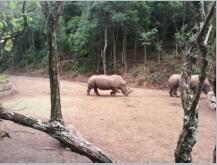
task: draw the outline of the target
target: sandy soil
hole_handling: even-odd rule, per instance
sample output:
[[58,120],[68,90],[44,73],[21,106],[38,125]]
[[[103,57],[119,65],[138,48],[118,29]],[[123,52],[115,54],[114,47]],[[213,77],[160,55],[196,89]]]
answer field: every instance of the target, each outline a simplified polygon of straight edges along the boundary
[[[114,160],[121,162],[174,162],[174,154],[179,134],[182,128],[183,111],[181,107],[180,98],[170,98],[167,90],[158,90],[134,88],[134,92],[127,98],[120,94],[115,97],[109,96],[110,91],[98,91],[103,95],[99,98],[91,91],[92,96],[86,96],[86,83],[72,82],[62,80],[60,84],[61,90],[61,97],[63,116],[67,127],[77,129],[83,137],[98,146],[111,155]],[[45,134],[26,127],[20,126],[8,121],[4,121],[0,128],[9,132],[13,139],[3,139],[0,143],[0,162],[73,162],[89,162],[91,161],[87,158],[63,149],[59,142]],[[14,84],[17,94],[3,99],[4,106],[10,108],[19,113],[45,120],[49,119],[50,111],[49,82],[47,78],[42,78],[15,76],[11,76],[11,80]],[[194,162],[211,162],[215,143],[216,115],[215,111],[208,110],[206,96],[202,95],[200,102],[200,120],[198,141],[193,150],[193,158]]]

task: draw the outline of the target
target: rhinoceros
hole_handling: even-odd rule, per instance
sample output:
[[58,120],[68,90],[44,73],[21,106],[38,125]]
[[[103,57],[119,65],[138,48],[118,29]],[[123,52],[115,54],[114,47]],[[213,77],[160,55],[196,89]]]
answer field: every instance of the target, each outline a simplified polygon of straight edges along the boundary
[[[174,74],[172,75],[171,75],[168,81],[169,89],[169,93],[171,97],[175,95],[176,97],[177,95],[177,90],[180,84],[181,76],[180,74]],[[191,75],[190,83],[190,87],[191,89],[194,93],[195,94],[199,84],[199,75]],[[208,79],[206,78],[204,81],[202,89],[202,91],[206,94],[210,91],[212,90]]]
[[178,96],[177,94],[177,90],[179,86],[181,76],[179,75],[181,74],[175,74],[171,75],[168,81],[169,89],[169,93],[171,97],[175,96],[173,95]]
[[117,75],[92,75],[88,80],[88,84],[87,95],[91,95],[90,94],[91,89],[94,89],[94,91],[99,97],[100,95],[97,89],[106,90],[112,90],[110,94],[113,95],[117,95],[115,94],[119,92],[119,90],[126,96],[127,96],[133,91],[128,89],[127,89],[126,85],[127,81],[124,80],[121,76]]

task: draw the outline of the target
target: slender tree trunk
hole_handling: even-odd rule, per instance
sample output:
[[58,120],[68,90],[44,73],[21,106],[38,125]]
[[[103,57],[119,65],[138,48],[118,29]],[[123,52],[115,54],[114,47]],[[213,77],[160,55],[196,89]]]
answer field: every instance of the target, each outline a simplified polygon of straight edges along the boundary
[[124,33],[123,40],[123,45],[122,49],[121,62],[122,66],[124,66],[124,57],[125,45],[126,39],[126,35]]
[[[175,162],[178,163],[191,163],[192,161],[191,153],[192,149],[196,142],[196,138],[198,126],[198,113],[199,109],[198,106],[198,102],[200,97],[202,86],[203,83],[206,77],[206,73],[208,64],[207,57],[207,45],[204,45],[203,40],[202,40],[207,29],[207,27],[211,17],[213,14],[215,6],[215,2],[214,2],[212,7],[207,15],[203,25],[196,37],[196,41],[193,43],[189,49],[187,56],[187,60],[185,64],[184,65],[182,74],[181,79],[181,94],[182,104],[184,111],[184,120],[182,133],[180,135],[175,153]],[[199,78],[199,83],[197,91],[195,95],[192,95],[191,92],[189,85],[190,79],[190,77],[192,73],[192,69],[196,62],[195,58],[190,58],[197,47],[198,44],[200,51],[202,55],[202,61],[201,74]]]
[[126,53],[127,49],[127,36],[126,39],[124,49],[124,78],[126,78],[127,74],[127,51]]
[[178,57],[178,43],[176,41],[176,45],[175,56]]
[[34,34],[32,30],[31,33],[31,40],[33,49],[35,49],[34,36]]
[[103,65],[104,75],[107,75],[107,71],[106,62],[106,57],[107,43],[107,32],[108,30],[106,25],[105,30],[104,36],[105,42],[103,52]]
[[127,41],[127,32],[125,29],[123,40],[122,56],[122,66],[124,69],[124,74],[126,78],[127,68],[126,53]]
[[99,73],[100,73],[100,66],[101,56],[102,55],[98,54],[97,59],[97,67],[96,72]]
[[[51,100],[51,115],[50,120],[53,121],[58,121],[63,124],[62,114],[61,109],[60,92],[59,83],[59,75],[58,58],[57,53],[56,34],[56,28],[58,19],[58,15],[60,15],[60,13],[53,13],[53,11],[51,9],[50,3],[49,3],[45,1],[45,6],[48,12],[47,18],[48,20],[47,24],[48,28],[48,34],[47,32],[48,38],[48,45],[49,65],[49,74],[50,80]],[[61,12],[63,4],[63,2],[57,2],[56,10],[54,11],[58,12]]]
[[158,64],[160,64],[161,60],[161,51],[158,51]]
[[[213,82],[213,90],[214,90],[214,93],[216,98],[216,70],[214,70],[214,73],[215,73],[215,78],[214,78],[214,82]],[[213,152],[213,163],[216,163],[216,145]],[[215,65],[216,66],[216,65]],[[216,68],[216,67],[215,68]]]
[[113,30],[113,61],[114,59],[113,63],[114,61],[113,68],[114,73],[117,69],[117,64],[116,66],[117,62],[117,53],[116,55],[117,47],[116,49],[117,45],[117,41],[116,43],[117,39],[116,40],[117,36],[117,33],[115,37],[115,33]]
[[137,36],[135,36],[134,43],[134,62],[136,60],[137,48]]
[[147,64],[147,58],[146,45],[144,45],[144,66],[148,65]]

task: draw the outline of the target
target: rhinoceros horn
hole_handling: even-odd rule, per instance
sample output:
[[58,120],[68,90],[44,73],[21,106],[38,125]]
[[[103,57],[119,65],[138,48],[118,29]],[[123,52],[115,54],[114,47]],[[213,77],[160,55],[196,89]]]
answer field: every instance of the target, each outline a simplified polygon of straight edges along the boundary
[[132,94],[133,90],[128,88],[127,91],[127,97],[131,92]]

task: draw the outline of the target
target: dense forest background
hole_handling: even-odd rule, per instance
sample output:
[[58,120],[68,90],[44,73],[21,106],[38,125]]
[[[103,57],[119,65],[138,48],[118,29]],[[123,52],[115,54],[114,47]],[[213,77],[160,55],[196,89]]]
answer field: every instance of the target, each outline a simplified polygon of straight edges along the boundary
[[[164,74],[180,73],[186,51],[188,46],[191,42],[196,31],[195,22],[195,16],[201,8],[198,3],[174,1],[168,2],[134,1],[120,2],[111,1],[103,2],[90,2],[69,1],[64,3],[64,8],[61,16],[56,35],[58,48],[60,73],[86,74],[101,73],[109,74],[118,73],[126,76],[128,72],[132,77],[137,78],[141,85],[145,80],[154,83],[158,83],[169,78]],[[4,71],[8,69],[18,71],[27,71],[40,69],[47,74],[48,67],[47,44],[46,32],[47,34],[46,16],[39,2],[33,1],[25,3],[25,11],[23,14],[24,7],[22,2],[1,2],[0,7],[1,11],[0,16],[0,39],[1,61],[0,70]],[[209,41],[210,49],[209,55],[210,71],[213,65],[215,45],[215,30],[212,30],[212,36]],[[203,2],[204,15],[206,14],[211,2]],[[212,18],[213,26],[215,29],[215,18]],[[194,73],[198,73],[197,67],[194,67]],[[22,28],[26,22],[26,29]],[[24,24],[23,17],[27,20]],[[22,31],[21,35],[18,34]]]

